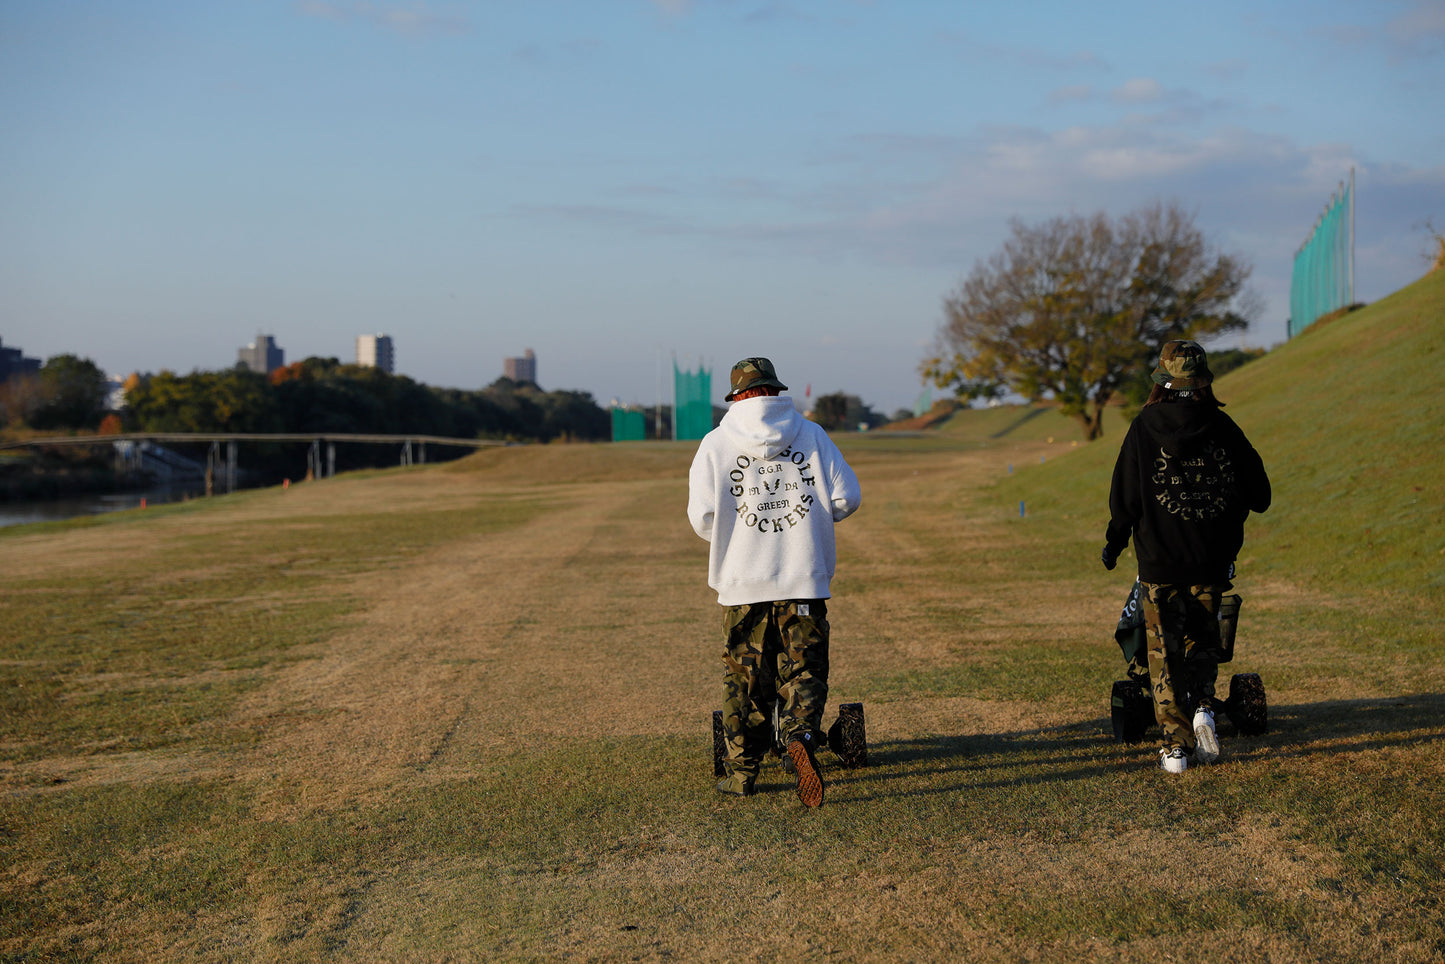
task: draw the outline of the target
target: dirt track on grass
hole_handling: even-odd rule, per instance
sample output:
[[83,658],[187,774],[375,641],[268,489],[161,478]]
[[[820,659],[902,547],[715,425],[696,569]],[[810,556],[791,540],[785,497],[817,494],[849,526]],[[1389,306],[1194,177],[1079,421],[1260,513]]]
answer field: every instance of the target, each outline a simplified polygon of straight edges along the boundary
[[[620,529],[633,505],[596,486],[577,486],[558,499],[558,505],[519,530],[467,537],[429,552],[397,571],[364,576],[351,588],[369,602],[347,630],[318,647],[313,658],[292,666],[242,709],[243,717],[306,717],[304,725],[283,728],[257,752],[257,764],[291,770],[317,805],[337,805],[421,775],[445,776],[451,746],[466,745],[472,758],[478,748],[512,746],[527,735],[659,733],[686,726],[689,693],[699,681],[696,674],[682,674],[695,631],[669,628],[620,582],[636,575],[637,563],[616,559],[618,547],[607,534]],[[638,692],[676,694],[674,699],[637,699]],[[642,590],[649,599],[662,591],[655,580]]]
[[[360,576],[350,588],[368,603],[345,630],[278,675],[238,711],[237,725],[267,727],[273,733],[251,756],[257,772],[292,774],[284,783],[311,807],[338,807],[406,782],[464,775],[452,766],[456,756],[472,767],[479,754],[513,752],[528,737],[700,734],[718,696],[720,611],[706,583],[706,545],[691,532],[684,515],[686,455],[654,479],[585,481],[547,487],[554,506],[519,529],[461,537],[394,569]],[[918,615],[936,604],[982,612],[960,567],[959,578],[924,582],[915,591],[859,592],[835,598],[831,615],[835,633],[833,703],[848,700],[851,680],[891,669],[920,668],[942,659],[958,638]],[[863,511],[840,526],[840,569],[861,586],[927,555],[915,532],[889,518],[886,509],[935,497],[934,488],[969,489],[997,467],[998,453],[963,455],[859,468],[866,496]],[[1038,706],[956,699],[892,703],[869,720],[875,740],[973,728],[997,732],[1044,725],[1064,718],[1041,719]],[[546,477],[560,453],[539,450],[515,456],[522,464],[494,472],[437,480],[458,500],[471,484],[495,499],[537,491],[524,478]],[[954,520],[983,557],[998,525],[966,516]],[[995,635],[987,620],[973,621],[982,639]]]
[[[222,775],[272,789],[276,807],[340,808],[420,781],[464,777],[489,755],[517,752],[529,737],[703,736],[720,691],[720,609],[706,583],[706,548],[685,519],[687,448],[645,448],[631,464],[594,446],[558,446],[490,452],[444,470],[296,485],[289,492],[126,529],[124,541],[106,527],[15,538],[6,547],[7,562],[19,571],[83,577],[146,554],[164,555],[172,541],[230,537],[257,525],[317,526],[383,506],[484,512],[509,500],[543,499],[547,506],[519,526],[459,535],[383,567],[335,579],[330,587],[362,601],[340,631],[290,653],[293,658],[263,670],[264,680],[222,724],[263,736],[240,754],[172,751],[94,754],[22,764],[11,776],[19,783],[69,785]],[[830,705],[862,698],[860,683],[955,662],[960,648],[1006,643],[1017,634],[1021,614],[1066,636],[1095,635],[1111,604],[1066,593],[1046,607],[995,578],[993,554],[1011,536],[998,517],[976,507],[974,494],[1008,462],[1034,460],[1044,443],[1021,443],[1003,448],[884,455],[864,450],[855,461],[864,492],[863,508],[839,527],[839,576],[830,610],[834,633]],[[869,707],[869,742],[1032,730],[1098,713],[1096,694],[1063,694],[1050,702],[897,696]]]

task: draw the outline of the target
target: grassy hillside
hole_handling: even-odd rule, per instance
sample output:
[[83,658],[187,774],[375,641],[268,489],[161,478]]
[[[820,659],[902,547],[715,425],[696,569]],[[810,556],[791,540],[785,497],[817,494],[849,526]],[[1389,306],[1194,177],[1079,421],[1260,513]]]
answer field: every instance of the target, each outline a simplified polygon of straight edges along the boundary
[[1279,511],[1264,517],[1260,542],[1285,569],[1321,582],[1378,589],[1409,595],[1445,591],[1445,473],[1441,472],[1445,425],[1445,387],[1440,374],[1445,358],[1445,272],[1438,272],[1377,303],[1305,333],[1258,362],[1245,367],[1221,385],[1241,424],[1255,424],[1255,443],[1272,466]]
[[756,798],[724,799],[712,789],[709,716],[719,699],[720,610],[705,584],[706,548],[684,520],[689,443],[536,446],[486,450],[457,463],[365,473],[88,520],[0,530],[5,632],[0,637],[0,960],[384,962],[407,960],[827,960],[1421,962],[1445,959],[1445,669],[1439,638],[1439,485],[1427,472],[1440,440],[1439,394],[1426,379],[1440,331],[1442,285],[1434,279],[1301,338],[1220,381],[1220,395],[1262,451],[1276,484],[1276,506],[1251,524],[1238,587],[1246,599],[1234,671],[1260,672],[1269,691],[1270,731],[1247,737],[1222,720],[1224,760],[1170,779],[1156,770],[1153,747],[1111,741],[1108,690],[1123,668],[1111,634],[1130,576],[1099,565],[1108,478],[1123,422],[1091,446],[1057,413],[1008,408],[971,414],[925,436],[847,435],[841,441],[863,484],[864,508],[838,528],[830,703],[864,702],[871,764],[845,771],[826,752],[827,804],[804,810],[778,767],[765,767]]
[[[1445,356],[1445,272],[1437,272],[1388,298],[1306,333],[1216,382],[1216,392],[1263,456],[1275,492],[1271,510],[1249,522],[1242,572],[1338,591],[1369,590],[1408,598],[1445,589],[1445,474],[1440,471],[1445,431],[1445,386],[1438,375]],[[1012,505],[1021,497],[1047,511],[1088,517],[1095,522],[1084,541],[1096,556],[1107,519],[1107,487],[1124,426],[1110,426],[1104,438],[1060,463],[1035,467],[1000,494]]]
[[[1083,444],[1084,434],[1079,421],[1063,414],[1055,403],[1041,402],[1021,405],[1003,405],[993,408],[971,408],[959,410],[938,428],[939,432],[959,440],[986,444],[1022,441],[1046,441],[1074,447]],[[1105,433],[1121,431],[1126,424],[1118,407],[1111,407],[1106,412],[1104,422]]]

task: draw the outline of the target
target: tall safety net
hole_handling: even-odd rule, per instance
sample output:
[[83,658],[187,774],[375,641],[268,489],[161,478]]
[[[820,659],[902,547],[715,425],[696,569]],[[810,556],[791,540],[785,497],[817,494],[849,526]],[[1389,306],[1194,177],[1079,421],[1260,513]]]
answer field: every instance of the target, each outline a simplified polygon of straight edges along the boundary
[[713,416],[711,400],[711,373],[700,365],[697,372],[680,371],[674,360],[674,437],[679,440],[701,440],[713,427]]
[[1293,269],[1288,334],[1294,337],[1323,315],[1352,304],[1354,300],[1353,201],[1354,176],[1352,170],[1348,184],[1342,183],[1338,192],[1332,196],[1308,237],[1295,256]]
[[611,411],[612,425],[612,441],[616,442],[627,441],[640,441],[645,439],[645,417],[643,411],[613,407]]

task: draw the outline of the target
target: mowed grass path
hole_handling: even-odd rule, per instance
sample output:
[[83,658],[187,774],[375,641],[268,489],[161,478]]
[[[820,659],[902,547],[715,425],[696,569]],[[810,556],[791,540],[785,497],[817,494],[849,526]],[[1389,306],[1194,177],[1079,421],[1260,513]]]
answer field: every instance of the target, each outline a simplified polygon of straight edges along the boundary
[[968,431],[844,441],[864,486],[864,508],[839,528],[831,702],[866,703],[871,766],[828,770],[827,805],[804,810],[780,770],[766,770],[756,798],[726,799],[712,791],[709,719],[720,693],[720,610],[705,583],[706,549],[684,520],[689,444],[554,446],[484,452],[450,466],[369,474],[93,521],[0,533],[5,639],[0,648],[0,960],[212,961],[968,959],[1434,960],[1445,954],[1441,893],[1445,688],[1434,642],[1442,601],[1424,598],[1404,610],[1345,588],[1247,580],[1237,669],[1262,672],[1271,697],[1271,732],[1246,739],[1224,725],[1225,762],[1169,779],[1154,770],[1153,747],[1110,742],[1107,693],[1121,666],[1111,633],[1130,578],[1096,564],[1105,517],[1092,467],[1078,476],[1088,501],[1029,489],[1031,476],[1085,458],[1066,422],[1020,430],[992,412]]

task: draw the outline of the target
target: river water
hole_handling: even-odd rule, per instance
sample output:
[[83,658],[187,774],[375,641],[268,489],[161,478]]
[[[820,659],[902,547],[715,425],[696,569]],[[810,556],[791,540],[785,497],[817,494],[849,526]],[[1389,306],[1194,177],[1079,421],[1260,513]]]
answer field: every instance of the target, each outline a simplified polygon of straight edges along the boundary
[[179,501],[203,495],[205,486],[199,483],[186,486],[173,486],[119,494],[75,496],[57,499],[21,502],[0,502],[0,528],[37,522],[54,521],[124,510],[140,508],[143,503],[149,506]]

